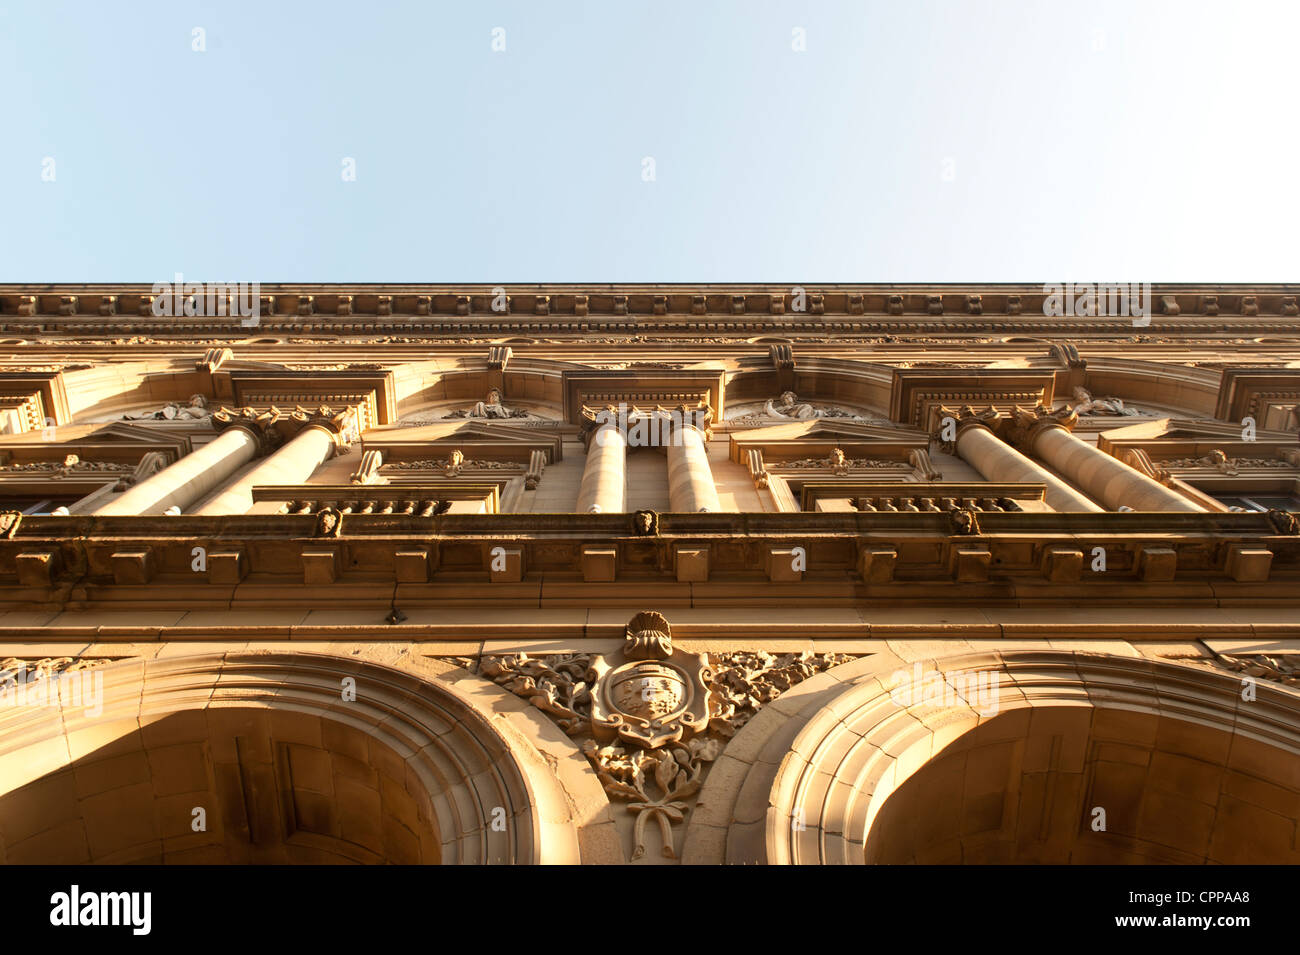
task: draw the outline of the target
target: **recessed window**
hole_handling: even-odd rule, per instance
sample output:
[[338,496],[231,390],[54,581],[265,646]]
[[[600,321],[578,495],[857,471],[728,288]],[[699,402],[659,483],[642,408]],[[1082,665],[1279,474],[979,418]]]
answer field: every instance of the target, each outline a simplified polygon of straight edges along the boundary
[[1274,509],[1296,513],[1300,513],[1300,497],[1289,495],[1280,496],[1274,495],[1221,495],[1213,495],[1219,501],[1230,509],[1251,512],[1264,512]]
[[48,515],[55,509],[61,506],[70,506],[80,500],[80,496],[62,496],[58,497],[0,498],[0,510],[11,511],[19,511],[23,514],[33,516]]

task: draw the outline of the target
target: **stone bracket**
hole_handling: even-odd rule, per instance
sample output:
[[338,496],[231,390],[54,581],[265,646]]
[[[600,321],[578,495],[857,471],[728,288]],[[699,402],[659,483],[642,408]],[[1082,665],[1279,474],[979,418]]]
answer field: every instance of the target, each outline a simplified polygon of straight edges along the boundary
[[155,570],[155,563],[152,548],[146,548],[136,551],[124,551],[112,553],[110,560],[115,583],[122,585],[139,585],[149,583],[153,578]]
[[952,548],[949,560],[949,567],[956,581],[962,583],[985,582],[989,579],[989,573],[992,562],[992,554],[987,545],[973,544],[960,544]]
[[1136,565],[1139,578],[1146,582],[1156,582],[1171,581],[1175,579],[1177,566],[1177,552],[1173,547],[1161,546],[1139,545],[1137,555]]
[[616,546],[584,545],[581,549],[581,565],[584,582],[612,582],[616,579],[618,551]]
[[1239,543],[1229,545],[1226,561],[1226,572],[1236,582],[1263,582],[1268,580],[1274,555],[1268,548],[1254,547]]
[[23,552],[16,555],[16,564],[19,583],[26,587],[49,587],[56,580],[62,565],[61,555],[59,551]]
[[331,584],[338,579],[339,557],[338,549],[333,548],[302,550],[301,558],[304,584],[312,585]]
[[438,561],[438,548],[435,546],[427,548],[400,550],[395,552],[394,557],[395,578],[398,583],[427,583],[436,569]]
[[707,545],[683,545],[679,543],[673,547],[673,571],[678,583],[700,583],[707,582],[709,575],[709,549]]
[[771,582],[798,582],[802,581],[807,559],[805,547],[770,547],[766,553],[766,572]]
[[864,545],[858,548],[857,570],[864,584],[892,582],[898,558],[897,549]]
[[512,546],[503,542],[484,546],[484,561],[492,583],[518,583],[524,578],[524,552],[522,547],[517,545]]
[[487,364],[489,387],[500,392],[503,399],[508,397],[505,386],[505,372],[512,355],[512,348],[507,345],[494,345],[489,348]]
[[209,552],[207,559],[208,582],[213,584],[232,585],[240,583],[248,574],[249,564],[246,553],[241,549],[216,552]]
[[791,345],[787,344],[772,344],[769,350],[769,356],[776,374],[778,392],[793,391],[795,384],[795,362]]
[[1044,549],[1041,563],[1043,576],[1050,581],[1058,583],[1080,581],[1084,564],[1084,555],[1082,549],[1065,546],[1049,546]]

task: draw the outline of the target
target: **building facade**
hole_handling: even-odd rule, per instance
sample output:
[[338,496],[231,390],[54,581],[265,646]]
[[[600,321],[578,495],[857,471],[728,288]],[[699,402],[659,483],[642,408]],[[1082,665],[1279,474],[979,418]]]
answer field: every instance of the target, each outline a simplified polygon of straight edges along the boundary
[[1156,286],[1142,299],[1100,287],[984,286],[200,286],[0,286],[0,858],[9,863],[248,862],[702,864],[715,863],[1300,862],[1300,317],[1295,286]]

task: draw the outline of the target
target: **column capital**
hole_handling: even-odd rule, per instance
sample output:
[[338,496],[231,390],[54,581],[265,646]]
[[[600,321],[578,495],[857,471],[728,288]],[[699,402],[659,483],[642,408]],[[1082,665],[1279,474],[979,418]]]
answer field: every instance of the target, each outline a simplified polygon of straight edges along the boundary
[[580,429],[580,437],[586,451],[590,452],[590,446],[594,436],[601,428],[611,426],[626,430],[626,414],[620,416],[619,409],[609,403],[603,408],[598,410],[586,405],[581,408]]
[[250,433],[258,443],[258,454],[263,455],[268,454],[280,446],[283,440],[282,434],[275,426],[282,416],[278,409],[261,410],[250,407],[242,407],[233,409],[223,406],[211,415],[213,426],[219,433],[233,427],[238,427]]
[[1005,437],[1009,442],[1026,453],[1030,452],[1036,439],[1045,429],[1058,428],[1068,432],[1072,431],[1078,419],[1078,415],[1073,409],[1066,407],[1053,411],[1040,404],[1035,409],[1031,410],[1017,406],[1013,414]]
[[315,409],[307,409],[298,404],[292,413],[282,416],[276,423],[276,427],[287,440],[312,427],[318,428],[330,434],[336,449],[347,449],[359,436],[358,417],[355,407],[346,407],[336,410],[326,405],[321,405]]
[[[956,440],[966,429],[979,428],[994,434],[1001,416],[1000,412],[991,405],[986,410],[976,411],[971,405],[965,405],[955,411],[945,406],[940,407],[938,420],[934,436],[940,443],[940,448],[943,453],[951,455],[956,453]],[[956,422],[956,429],[951,440],[945,440],[944,435],[948,418]]]

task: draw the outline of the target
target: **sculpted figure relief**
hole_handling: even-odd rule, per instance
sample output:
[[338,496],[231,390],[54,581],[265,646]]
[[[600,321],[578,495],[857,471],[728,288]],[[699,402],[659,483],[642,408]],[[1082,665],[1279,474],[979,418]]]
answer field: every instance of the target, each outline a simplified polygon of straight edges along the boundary
[[764,409],[765,414],[771,417],[801,420],[820,417],[849,417],[848,413],[838,409],[819,409],[806,402],[799,402],[796,394],[792,391],[784,391],[777,400],[770,399],[765,402]]
[[528,412],[523,410],[512,410],[503,406],[501,392],[496,389],[491,389],[488,393],[486,400],[477,402],[472,409],[448,413],[445,418],[476,418],[497,419],[520,418],[528,417]]
[[123,420],[199,420],[209,417],[212,413],[208,410],[205,396],[196,393],[190,397],[188,406],[183,406],[177,402],[169,402],[160,411],[123,415]]
[[1140,410],[1126,406],[1123,400],[1115,397],[1105,398],[1094,398],[1088,390],[1080,386],[1073,389],[1074,404],[1072,409],[1080,415],[1117,416],[1137,416],[1143,414]]

